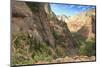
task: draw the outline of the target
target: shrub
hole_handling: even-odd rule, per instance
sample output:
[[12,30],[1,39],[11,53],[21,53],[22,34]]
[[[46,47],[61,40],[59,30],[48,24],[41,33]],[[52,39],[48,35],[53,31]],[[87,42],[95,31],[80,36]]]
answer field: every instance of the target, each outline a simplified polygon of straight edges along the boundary
[[81,46],[80,49],[80,54],[83,55],[91,56],[95,56],[96,52],[95,53],[96,47],[95,42],[91,41],[87,41],[89,42],[86,42],[86,44]]
[[82,36],[78,33],[72,33],[72,35],[74,39],[77,43],[77,46],[79,50],[80,55],[85,55],[90,56],[94,55],[94,57],[96,52],[95,51],[96,49],[95,38],[91,38],[88,40],[87,40]]
[[36,3],[26,2],[26,3],[31,10],[35,12],[39,11],[38,10],[38,6],[40,5]]
[[15,49],[16,50],[12,53],[13,57],[12,58],[13,62],[11,63],[16,64],[29,64],[36,63],[36,61],[41,61],[39,60],[46,61],[51,61],[52,57],[52,51],[50,49],[49,45],[45,44],[47,43],[42,42],[42,43],[35,38],[31,37],[30,37],[28,33],[15,33],[17,34],[12,34],[12,45]]

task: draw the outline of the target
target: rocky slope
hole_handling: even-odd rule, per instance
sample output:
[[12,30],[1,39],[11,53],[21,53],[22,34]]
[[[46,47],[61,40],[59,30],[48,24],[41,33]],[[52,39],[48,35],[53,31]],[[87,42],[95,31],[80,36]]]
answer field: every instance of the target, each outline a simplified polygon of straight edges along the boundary
[[96,13],[94,8],[92,9],[91,9],[85,12],[82,12],[76,15],[69,17],[63,15],[61,16],[57,16],[58,20],[66,22],[69,30],[71,31],[69,32],[77,32],[81,34],[83,36],[87,38],[91,37],[95,37],[95,32],[96,34],[95,29],[96,25],[95,27],[96,23],[96,18],[95,14],[96,16],[95,12]]
[[75,62],[73,63],[80,62],[85,62],[94,61],[95,60],[95,56],[87,57],[89,56],[77,56],[71,57],[67,56],[63,58],[58,58],[54,60],[53,60],[50,62],[40,61],[34,64],[39,64],[52,63],[65,63],[68,62],[66,63],[72,62],[70,63]]
[[[59,57],[57,56],[67,56],[65,55],[71,56],[78,55],[78,50],[76,46],[77,46],[77,44],[72,37],[72,36],[65,22],[61,21],[59,21],[54,13],[52,12],[48,3],[43,3],[21,2],[17,2],[14,0],[12,2],[12,20],[11,24],[12,38],[12,63],[15,64],[31,64],[38,61],[39,60],[43,60],[45,59],[41,59],[44,57],[48,57],[45,60],[49,60],[48,59],[49,57],[50,61],[52,57],[52,59]],[[61,55],[58,55],[59,54]]]
[[60,15],[62,16],[58,15],[57,18],[58,20],[68,23],[69,22],[69,18],[71,18],[64,15]]
[[95,29],[96,25],[95,27],[96,23],[96,19],[95,14],[95,9],[91,9],[85,12],[83,12],[78,15],[71,17],[69,21],[71,23],[67,23],[68,27],[71,32],[78,32],[83,36],[87,38],[93,37],[94,39],[95,35],[95,32],[96,34]]

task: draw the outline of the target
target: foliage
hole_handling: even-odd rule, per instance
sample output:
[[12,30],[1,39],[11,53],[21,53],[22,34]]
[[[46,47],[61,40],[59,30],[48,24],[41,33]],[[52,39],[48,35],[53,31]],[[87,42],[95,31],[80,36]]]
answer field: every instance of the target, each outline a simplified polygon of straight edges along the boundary
[[[13,48],[12,57],[12,63],[15,64],[33,64],[38,62],[39,61],[51,62],[54,58],[54,54],[53,54],[50,46],[45,42],[41,42],[36,38],[32,36],[30,37],[28,33],[13,33],[12,36],[12,48],[13,46],[12,50]],[[95,49],[96,51],[95,46],[96,48],[95,44],[95,40],[93,37],[92,39],[87,41],[81,36],[77,34],[73,34],[73,39],[77,42],[77,46],[79,50],[80,55],[92,56],[94,55],[95,57]],[[56,58],[60,57],[64,57],[65,55],[66,54],[62,52],[64,52],[64,47],[60,46],[62,45],[57,45],[57,48],[55,48],[56,52],[55,50],[56,54]],[[57,37],[57,33],[53,33],[53,34],[55,38]]]
[[95,56],[95,54],[96,46],[94,41],[89,41],[85,43],[85,45],[80,46],[80,54],[83,55],[91,56]]
[[92,56],[93,54],[95,56],[96,45],[95,42],[95,38],[90,38],[90,40],[86,41],[86,39],[78,33],[72,33],[73,38],[74,38],[77,43],[77,46],[79,50],[80,55]]
[[38,8],[39,4],[30,2],[26,2],[26,3],[31,10],[35,12],[39,11],[38,10]]
[[12,55],[13,64],[29,64],[36,63],[36,62],[41,60],[44,61],[51,61],[52,57],[52,53],[49,46],[45,43],[44,42],[40,43],[36,38],[30,37],[28,33],[15,33],[17,34],[13,34],[12,41],[12,45],[15,49],[15,50]]

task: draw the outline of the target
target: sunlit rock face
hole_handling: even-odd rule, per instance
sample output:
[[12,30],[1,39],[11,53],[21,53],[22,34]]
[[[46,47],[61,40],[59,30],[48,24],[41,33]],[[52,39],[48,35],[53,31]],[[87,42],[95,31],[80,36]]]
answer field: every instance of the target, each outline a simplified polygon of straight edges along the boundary
[[77,32],[81,34],[83,36],[87,38],[90,37],[95,37],[95,28],[96,22],[95,17],[96,19],[95,14],[95,9],[94,8],[87,11],[83,12],[82,12],[78,14],[68,17],[64,15],[59,16],[61,15],[57,16],[57,18],[60,22],[61,21],[65,22],[67,24],[68,28],[70,31],[71,32]]
[[95,15],[95,9],[91,9],[91,10],[81,13],[78,15],[71,17],[69,23],[67,23],[68,27],[71,32],[77,32],[81,33],[84,37],[94,37],[95,31],[95,22],[96,24]]
[[57,16],[58,20],[65,22],[66,23],[70,22],[69,21],[70,17],[64,16],[66,15],[60,15],[62,16],[59,15]]
[[80,13],[73,16],[68,17],[64,15],[58,16],[57,15],[58,20],[65,22],[68,27],[68,28],[70,31],[71,32],[76,32],[80,33],[83,37],[88,38],[94,37],[93,38],[95,37],[95,28],[96,22],[95,17],[96,19],[95,14],[95,9],[90,9],[90,10],[83,12]]

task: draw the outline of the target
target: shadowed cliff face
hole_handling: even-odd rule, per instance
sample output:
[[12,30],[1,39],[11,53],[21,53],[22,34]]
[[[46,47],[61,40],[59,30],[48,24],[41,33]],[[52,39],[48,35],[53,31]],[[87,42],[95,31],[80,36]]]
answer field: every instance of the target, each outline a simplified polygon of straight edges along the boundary
[[76,41],[74,40],[70,31],[69,28],[64,21],[62,21],[58,20],[56,16],[52,11],[50,7],[49,3],[39,3],[33,2],[35,3],[29,2],[15,2],[15,0],[13,0],[12,3],[12,20],[11,24],[12,38],[12,63],[15,64],[33,64],[39,61],[45,60],[44,61],[50,60],[48,61],[50,61],[56,58],[61,57],[70,56],[74,56],[79,54],[79,50],[78,50]]
[[[14,34],[16,32],[27,32],[34,37],[40,41],[44,41],[50,43],[48,44],[54,45],[54,40],[53,36],[50,31],[50,27],[48,23],[49,21],[47,17],[47,14],[45,13],[44,6],[43,4],[38,4],[40,3],[33,5],[32,6],[35,8],[28,8],[31,7],[31,5],[29,5],[28,7],[26,3],[22,2],[15,2],[15,6],[14,4],[15,7],[13,7],[13,12],[12,16],[13,14],[12,25],[12,33],[14,30]],[[33,4],[35,3],[31,3],[29,4]],[[31,15],[28,15],[29,14]]]

